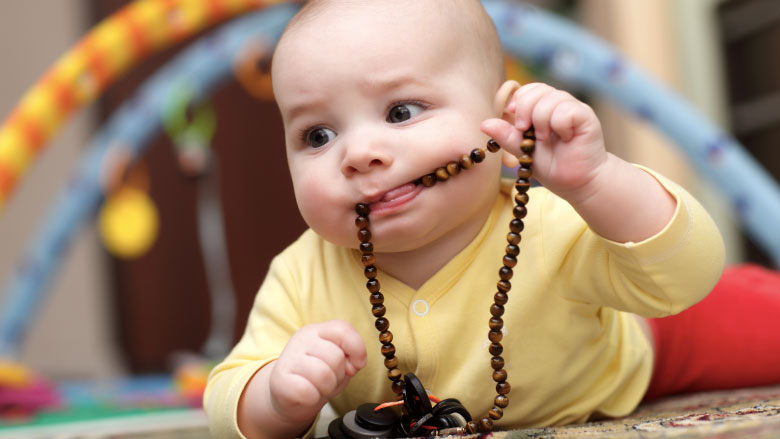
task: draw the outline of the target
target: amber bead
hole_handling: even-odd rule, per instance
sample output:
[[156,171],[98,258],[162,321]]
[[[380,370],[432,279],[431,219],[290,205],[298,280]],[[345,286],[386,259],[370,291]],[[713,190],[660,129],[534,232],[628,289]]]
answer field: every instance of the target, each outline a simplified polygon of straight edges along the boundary
[[496,331],[497,330],[490,330],[488,334],[488,338],[491,342],[496,343],[500,342],[503,338],[503,334],[500,330]]
[[398,381],[401,377],[402,373],[401,372],[398,368],[389,369],[387,375],[390,380],[394,381]]
[[524,229],[524,222],[518,219],[514,219],[510,221],[510,231],[513,233],[520,234]]
[[399,396],[399,400],[401,399],[401,395],[403,391],[404,387],[404,381],[402,380],[397,380],[399,381],[394,381],[391,386],[392,391],[397,395]]
[[370,242],[361,242],[360,247],[359,247],[362,254],[368,254],[373,253],[373,244]]
[[498,420],[502,418],[503,416],[503,409],[497,406],[494,406],[488,413],[489,417],[494,420]]
[[528,167],[521,166],[517,168],[517,178],[525,180],[529,180],[530,179],[532,174],[532,170]]
[[535,130],[532,125],[532,127],[531,127],[523,133],[523,137],[526,138],[536,139],[535,138]]
[[517,159],[521,167],[526,168],[530,168],[533,163],[533,159],[530,155],[526,154],[521,154]]
[[511,268],[515,266],[517,262],[517,260],[514,256],[510,255],[506,255],[503,257],[503,261],[504,265]]
[[520,147],[523,152],[528,155],[529,155],[533,154],[535,147],[535,140],[533,139],[526,138],[521,141]]
[[519,254],[520,250],[518,246],[513,244],[508,244],[505,250],[506,254],[513,256],[517,256]]
[[379,279],[369,279],[366,284],[366,286],[369,292],[374,293],[378,293],[380,288],[380,284],[378,280]]
[[389,331],[384,331],[379,334],[379,341],[383,344],[388,344],[392,342],[393,338],[393,334]]
[[435,173],[424,175],[421,179],[422,184],[426,187],[431,187],[436,184],[437,179]]
[[503,280],[507,281],[511,279],[513,275],[513,272],[511,268],[505,267],[501,267],[499,270],[499,276],[501,280]]
[[382,304],[384,300],[383,294],[380,292],[375,292],[371,294],[369,299],[371,304],[374,305]]
[[499,394],[494,398],[494,402],[495,406],[502,408],[506,408],[509,404],[509,399],[505,395],[501,395]]
[[384,360],[384,364],[387,369],[393,369],[398,367],[399,362],[397,357],[393,357],[391,358],[387,358]]
[[446,167],[447,173],[452,176],[455,176],[459,174],[461,169],[459,164],[457,163],[459,162],[451,162],[446,165]]
[[504,313],[504,308],[502,305],[494,304],[490,306],[490,312],[492,316],[498,317],[502,316]]
[[520,243],[521,237],[519,233],[511,232],[507,235],[507,242],[516,245]]
[[377,274],[377,270],[375,266],[371,265],[364,268],[364,273],[365,277],[369,279],[373,279],[375,278]]
[[479,428],[477,423],[474,421],[469,421],[466,426],[466,431],[470,434],[475,434],[479,432]]
[[475,148],[477,149],[472,150],[470,155],[471,159],[474,163],[481,163],[484,159],[485,158],[485,154],[484,150],[480,148]]
[[441,167],[437,169],[436,169],[435,173],[436,177],[439,181],[445,181],[449,178],[450,174],[447,171],[445,167]]
[[492,343],[489,347],[489,353],[494,356],[500,356],[503,351],[503,346],[499,343]]
[[491,139],[487,141],[486,148],[491,152],[496,152],[501,148],[499,144],[493,139]]
[[374,254],[366,254],[361,256],[361,261],[364,266],[369,267],[367,266],[372,266],[376,263],[376,259]]
[[500,305],[504,305],[506,304],[508,300],[508,295],[504,292],[500,292],[500,291],[496,293],[495,292],[494,299],[495,304]]
[[386,357],[387,358],[391,358],[395,356],[396,349],[392,343],[387,343],[382,345],[381,350],[382,355]]
[[525,206],[521,205],[515,205],[513,209],[513,214],[516,219],[522,219],[526,217],[527,213],[527,209]]
[[497,282],[497,289],[501,292],[506,293],[511,290],[511,283],[508,281],[500,280],[502,281]]
[[526,193],[516,193],[515,196],[515,203],[518,204],[525,205],[528,203],[529,199],[529,195]]
[[362,203],[358,203],[355,208],[356,212],[359,216],[363,216],[366,217],[370,214],[370,209],[369,205]]
[[389,326],[389,322],[387,319],[380,317],[381,318],[377,318],[375,322],[375,326],[378,331],[383,331],[387,330]]
[[461,156],[459,160],[459,164],[462,169],[470,169],[472,168],[474,163],[470,156],[467,154],[465,154]]
[[530,180],[525,178],[517,178],[515,182],[515,187],[518,192],[525,193],[530,187]]
[[479,423],[480,428],[482,432],[489,432],[492,430],[493,426],[493,421],[488,417],[482,417]]
[[371,310],[374,317],[382,317],[384,316],[386,312],[386,307],[383,305],[380,304],[372,306],[372,310]]
[[506,381],[507,377],[507,372],[505,369],[501,369],[493,372],[492,376],[494,381],[497,382],[501,382]]
[[504,368],[505,364],[503,357],[499,356],[493,356],[491,359],[491,367],[495,370],[500,370]]
[[369,226],[369,220],[367,217],[363,216],[357,216],[355,220],[355,225],[359,228],[361,229],[366,228]]
[[509,382],[505,381],[503,382],[497,383],[496,388],[496,390],[500,395],[504,395],[508,394],[511,390],[511,386]]
[[503,321],[500,317],[491,317],[489,321],[489,325],[490,329],[496,331],[500,331],[503,327],[504,322]]
[[360,241],[363,242],[367,242],[371,240],[371,233],[368,229],[364,228],[359,230],[357,235]]

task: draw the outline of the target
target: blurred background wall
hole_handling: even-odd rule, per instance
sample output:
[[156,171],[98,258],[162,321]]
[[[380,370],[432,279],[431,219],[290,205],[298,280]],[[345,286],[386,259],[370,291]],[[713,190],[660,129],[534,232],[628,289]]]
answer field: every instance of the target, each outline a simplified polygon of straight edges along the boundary
[[[152,183],[163,218],[163,237],[146,261],[119,262],[103,250],[93,226],[82,230],[61,267],[25,341],[21,360],[37,371],[54,378],[112,377],[128,372],[145,372],[166,369],[166,351],[199,349],[209,326],[202,263],[191,218],[194,211],[195,186],[174,175],[175,160],[165,139],[160,138],[147,160],[152,173]],[[723,28],[743,11],[757,6],[779,11],[780,3],[772,0],[536,0],[536,4],[569,17],[611,43],[628,58],[690,100],[703,113],[728,129],[735,115],[734,85],[729,80],[729,60],[742,51],[741,43],[754,37],[745,31],[723,38]],[[220,176],[234,287],[240,297],[240,312],[246,313],[267,265],[267,260],[303,228],[288,192],[284,192],[286,167],[280,154],[272,157],[257,148],[252,133],[263,132],[267,143],[280,145],[278,121],[272,104],[251,101],[235,84],[226,86],[214,99],[220,121],[217,151],[230,147],[231,154],[222,154],[222,165],[231,167],[231,176]],[[119,0],[27,0],[23,2],[0,2],[0,59],[3,65],[0,86],[0,117],[5,117],[28,87],[98,19],[126,2]],[[104,118],[157,66],[171,53],[167,53],[134,70],[131,75],[109,91],[100,104],[78,114],[51,143],[20,184],[0,217],[0,280],[16,269],[17,260],[88,140]],[[709,184],[700,180],[673,145],[647,125],[595,96],[587,98],[602,118],[609,149],[627,160],[647,165],[675,179],[701,199],[717,221],[726,239],[730,264],[747,259],[762,260],[760,252],[748,251],[730,209]],[[264,223],[269,205],[286,212],[282,221],[292,227]],[[256,168],[278,162],[277,174],[259,182]],[[261,114],[269,126],[265,132],[252,124]],[[764,155],[762,161],[777,168],[776,156]],[[174,248],[175,241],[192,245],[184,251]],[[757,135],[746,128],[740,141]],[[268,252],[262,258],[252,252],[260,247]],[[245,316],[236,323],[236,335],[240,334]],[[773,54],[766,53],[766,62],[776,66]],[[278,241],[267,243],[266,235],[277,235]],[[176,306],[195,314],[176,314]],[[780,42],[773,30],[768,37]],[[742,20],[755,20],[755,12]]]

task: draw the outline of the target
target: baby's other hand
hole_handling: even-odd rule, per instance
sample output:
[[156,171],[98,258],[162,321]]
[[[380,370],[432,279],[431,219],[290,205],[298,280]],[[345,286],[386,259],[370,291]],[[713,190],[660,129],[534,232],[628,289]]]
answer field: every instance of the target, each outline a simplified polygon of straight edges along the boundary
[[273,369],[270,376],[270,388],[272,403],[276,412],[282,417],[290,421],[304,421],[312,419],[327,401],[341,392],[356,373],[366,365],[366,351],[364,342],[358,332],[347,322],[334,320],[327,322],[305,326],[296,332],[287,344],[280,356],[273,364]]
[[[490,119],[483,122],[481,127],[482,131],[497,141],[504,150],[518,157],[523,154],[520,148],[523,132],[533,125],[537,140],[534,155],[533,174],[543,185],[563,198],[574,202],[589,195],[588,185],[606,162],[607,158],[600,122],[591,108],[568,93],[541,83],[531,83],[516,89],[507,102],[502,119]],[[509,166],[516,165],[511,159],[504,162]]]

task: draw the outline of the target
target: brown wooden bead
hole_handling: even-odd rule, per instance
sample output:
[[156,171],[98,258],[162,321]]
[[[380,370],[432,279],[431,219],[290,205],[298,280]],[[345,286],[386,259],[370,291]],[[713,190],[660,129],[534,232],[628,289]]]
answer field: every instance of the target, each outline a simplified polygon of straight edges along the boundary
[[459,160],[459,164],[462,169],[470,169],[472,168],[474,163],[470,156],[467,154],[465,154],[461,156]]
[[363,216],[366,217],[370,214],[370,209],[369,205],[362,203],[358,203],[355,208],[356,212],[359,216]]
[[466,426],[466,431],[470,434],[475,434],[479,432],[479,428],[477,422],[473,421],[469,421]]
[[365,277],[369,279],[373,279],[376,278],[377,272],[377,270],[375,266],[371,265],[364,268],[364,273]]
[[459,174],[461,169],[459,164],[457,163],[459,162],[451,162],[446,165],[446,169],[447,173],[451,176],[455,176]]
[[484,160],[485,156],[485,153],[483,149],[479,148],[475,148],[475,149],[471,151],[470,157],[473,162],[476,163],[480,163]]
[[433,173],[425,175],[421,179],[421,183],[426,187],[430,187],[434,186],[437,180],[436,175]]
[[529,195],[526,193],[516,193],[515,196],[515,203],[519,205],[525,205],[528,203],[529,199]]
[[488,338],[491,342],[496,343],[500,342],[503,338],[503,334],[500,330],[496,331],[495,330],[491,330],[488,334]]
[[501,267],[499,270],[499,275],[500,279],[506,281],[510,280],[513,276],[513,272],[511,268],[505,267]]
[[381,318],[377,318],[375,322],[375,326],[378,331],[383,331],[387,330],[389,326],[389,322],[387,319],[380,317]]
[[381,350],[382,355],[386,357],[387,358],[391,358],[395,356],[396,349],[392,343],[387,343],[382,345]]
[[497,289],[501,292],[506,293],[511,290],[511,283],[508,281],[500,280],[502,281],[497,282]]
[[505,381],[503,382],[497,383],[496,388],[496,390],[500,395],[504,395],[508,394],[511,390],[511,386],[509,382]]
[[513,209],[513,214],[516,219],[522,219],[526,217],[527,213],[527,209],[525,206],[521,205],[515,205]]
[[515,182],[515,188],[517,192],[524,193],[528,191],[530,187],[530,180],[521,178],[518,178]]
[[501,369],[493,372],[492,376],[494,381],[497,382],[502,382],[506,381],[507,377],[507,372],[505,369]]
[[495,331],[499,331],[503,328],[504,322],[502,321],[504,320],[499,317],[491,317],[489,321],[489,326],[491,330]]
[[479,426],[481,431],[486,433],[491,431],[493,427],[493,421],[488,417],[482,417],[479,422]]
[[369,225],[369,220],[367,217],[363,216],[357,216],[355,220],[355,225],[360,229],[367,228]]
[[494,402],[495,406],[502,408],[506,408],[509,404],[509,399],[505,395],[501,395],[499,394],[494,398]]
[[384,331],[379,334],[379,341],[383,344],[389,344],[392,342],[393,338],[393,334],[389,331]]
[[532,155],[535,149],[535,140],[533,139],[526,138],[521,141],[520,147],[523,152],[527,155]]
[[391,358],[387,358],[384,360],[384,364],[387,369],[393,369],[398,367],[399,362],[397,357],[393,357]]
[[497,406],[494,406],[488,413],[489,417],[494,420],[498,420],[502,418],[503,416],[503,409]]
[[401,378],[402,374],[400,370],[398,368],[389,369],[387,375],[389,379],[393,381],[397,381]]
[[525,180],[530,180],[531,176],[532,176],[532,172],[531,168],[521,166],[517,168],[517,178]]
[[378,304],[379,305],[374,305],[371,310],[374,317],[382,317],[384,316],[386,312],[386,308],[384,305]]
[[373,253],[373,244],[370,242],[361,242],[359,247],[362,254],[369,254]]
[[486,148],[492,153],[496,152],[501,148],[499,144],[493,139],[491,139],[487,141]]
[[510,231],[513,233],[520,234],[524,229],[524,222],[518,219],[514,219],[510,221]]
[[369,299],[371,304],[374,305],[382,304],[384,300],[383,294],[379,292],[376,292],[371,294]]
[[514,256],[508,255],[503,256],[503,261],[504,265],[511,268],[515,266],[517,262],[517,260]]
[[531,127],[523,133],[523,137],[526,138],[536,139],[535,138],[535,131],[533,126]]
[[492,343],[489,347],[489,353],[494,356],[500,356],[503,351],[503,346],[499,343]]
[[505,249],[506,254],[513,256],[517,256],[519,254],[520,250],[518,246],[514,244],[508,244],[506,248]]
[[392,391],[397,395],[399,400],[402,398],[402,394],[404,387],[404,383],[403,379],[398,381],[394,381],[391,386]]
[[369,279],[366,284],[366,286],[369,292],[374,293],[375,293],[379,292],[380,286],[378,279]]
[[437,169],[436,169],[435,173],[436,177],[439,181],[445,181],[449,178],[450,174],[447,171],[445,167],[441,167]]
[[366,254],[361,256],[361,260],[362,264],[366,267],[374,265],[376,261],[375,255],[373,254]]
[[521,237],[519,233],[511,232],[507,234],[507,242],[511,244],[517,245],[521,241]]
[[530,168],[533,163],[533,159],[530,155],[526,154],[521,154],[517,159],[520,165],[524,168]]
[[359,230],[357,235],[359,240],[362,242],[366,242],[370,241],[371,237],[371,233],[368,229],[364,228]]
[[502,305],[494,304],[490,306],[490,312],[492,316],[498,317],[502,316],[504,313],[504,308]]
[[503,357],[499,356],[493,356],[491,359],[491,367],[495,370],[500,370],[504,368],[505,364]]
[[498,291],[500,292],[495,293],[494,298],[494,300],[495,304],[500,305],[504,305],[507,303],[508,299],[508,295],[504,292]]

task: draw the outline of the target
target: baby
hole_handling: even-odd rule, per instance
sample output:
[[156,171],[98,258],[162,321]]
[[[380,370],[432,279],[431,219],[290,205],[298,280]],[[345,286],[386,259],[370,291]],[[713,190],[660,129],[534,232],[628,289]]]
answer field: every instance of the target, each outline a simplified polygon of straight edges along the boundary
[[[721,274],[724,252],[719,232],[701,206],[686,192],[654,172],[634,166],[605,151],[601,126],[592,109],[569,94],[542,84],[521,85],[504,79],[504,60],[494,25],[477,0],[324,0],[308,2],[287,28],[273,57],[273,89],[284,123],[288,161],[299,209],[310,229],[274,260],[253,307],[243,339],[211,374],[204,401],[215,437],[287,438],[305,434],[327,401],[341,414],[367,402],[395,401],[372,316],[355,223],[355,203],[368,203],[376,267],[400,371],[414,373],[431,393],[441,398],[458,398],[477,420],[494,407],[495,386],[487,338],[488,322],[513,206],[512,181],[501,181],[501,164],[516,165],[524,130],[534,126],[537,140],[532,174],[543,186],[532,189],[509,301],[505,306],[502,354],[512,391],[496,429],[581,422],[593,416],[618,416],[630,413],[645,395],[653,372],[653,343],[642,318],[675,314],[705,297]],[[493,137],[504,149],[457,176],[430,187],[420,184],[421,177],[484,144]]]

